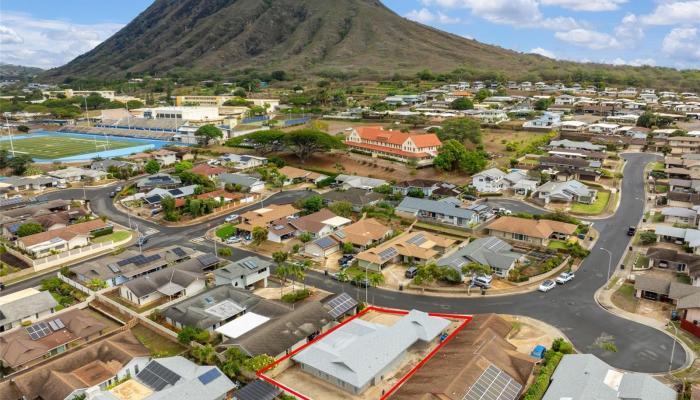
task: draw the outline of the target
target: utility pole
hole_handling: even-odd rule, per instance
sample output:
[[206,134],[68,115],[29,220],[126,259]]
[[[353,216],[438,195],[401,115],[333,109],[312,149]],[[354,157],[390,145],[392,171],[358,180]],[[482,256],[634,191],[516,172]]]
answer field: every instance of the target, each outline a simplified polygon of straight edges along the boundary
[[10,139],[11,148],[11,152],[13,157],[15,156],[15,152],[14,149],[12,136],[11,127],[8,120],[7,115],[5,115],[6,125],[8,130],[8,134]]

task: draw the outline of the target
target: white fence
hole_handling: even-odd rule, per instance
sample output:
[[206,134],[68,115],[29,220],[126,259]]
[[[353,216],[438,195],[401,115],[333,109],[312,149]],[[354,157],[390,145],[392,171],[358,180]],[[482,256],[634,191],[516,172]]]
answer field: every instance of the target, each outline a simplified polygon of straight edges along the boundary
[[73,287],[90,296],[94,296],[95,292],[87,287],[63,275],[59,272],[58,271],[57,276],[58,278],[65,283]]

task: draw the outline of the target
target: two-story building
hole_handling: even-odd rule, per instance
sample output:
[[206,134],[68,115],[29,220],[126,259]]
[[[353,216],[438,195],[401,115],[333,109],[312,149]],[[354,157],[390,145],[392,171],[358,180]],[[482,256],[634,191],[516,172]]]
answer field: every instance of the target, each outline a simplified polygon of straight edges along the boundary
[[442,144],[437,135],[431,133],[427,134],[419,133],[407,133],[389,130],[376,126],[366,126],[353,128],[345,142],[348,147],[363,153],[368,153],[374,157],[386,157],[403,162],[414,162],[419,166],[431,165]]

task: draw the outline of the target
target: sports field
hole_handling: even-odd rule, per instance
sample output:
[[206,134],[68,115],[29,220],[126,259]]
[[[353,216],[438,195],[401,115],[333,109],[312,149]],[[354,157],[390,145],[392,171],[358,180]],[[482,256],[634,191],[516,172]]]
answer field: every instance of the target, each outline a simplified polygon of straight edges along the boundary
[[[13,140],[14,148],[15,153],[29,154],[33,158],[47,160],[57,159],[89,153],[93,153],[139,146],[144,144],[138,141],[120,140],[107,140],[99,138],[95,139],[89,136],[84,137],[62,136],[38,136],[36,137],[20,138]],[[0,149],[4,149],[11,150],[11,144],[9,140],[0,141]]]

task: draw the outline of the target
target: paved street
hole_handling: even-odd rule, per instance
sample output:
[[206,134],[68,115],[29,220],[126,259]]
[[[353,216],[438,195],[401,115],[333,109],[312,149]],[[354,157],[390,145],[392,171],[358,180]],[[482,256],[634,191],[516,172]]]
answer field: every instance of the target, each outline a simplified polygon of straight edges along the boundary
[[[632,154],[624,156],[628,161],[624,173],[621,203],[617,213],[612,217],[595,221],[594,227],[601,233],[596,247],[580,268],[574,281],[545,294],[537,292],[510,296],[481,298],[477,295],[467,299],[415,295],[373,288],[368,291],[369,301],[379,306],[459,313],[481,313],[492,312],[524,315],[545,321],[557,327],[567,335],[579,351],[593,353],[612,365],[625,370],[659,373],[667,371],[673,342],[671,337],[650,327],[617,317],[602,309],[594,300],[594,293],[607,281],[609,266],[615,267],[621,259],[630,239],[626,234],[627,226],[635,225],[641,220],[644,204],[643,167],[656,156],[649,154]],[[158,230],[148,243],[148,248],[174,244],[185,245],[203,250],[212,250],[210,242],[194,245],[188,239],[203,236],[206,230],[222,222],[224,216],[199,226],[178,228],[161,226],[138,220],[140,231],[150,228]],[[108,196],[109,188],[87,190],[94,211],[122,224],[128,224],[127,217],[115,208]],[[308,273],[307,283],[332,292],[345,291],[364,300],[364,290],[336,282],[320,274]],[[265,203],[284,203],[308,195],[308,191],[291,191],[276,194]],[[515,211],[542,212],[525,204],[502,199],[488,201]],[[82,190],[67,190],[50,194],[49,198],[82,198]],[[677,368],[684,364],[686,356],[682,346],[676,346],[672,367]],[[605,352],[600,343],[614,343],[618,352]],[[247,256],[246,252],[236,249],[235,259]],[[260,206],[254,205],[238,211],[239,213]]]

